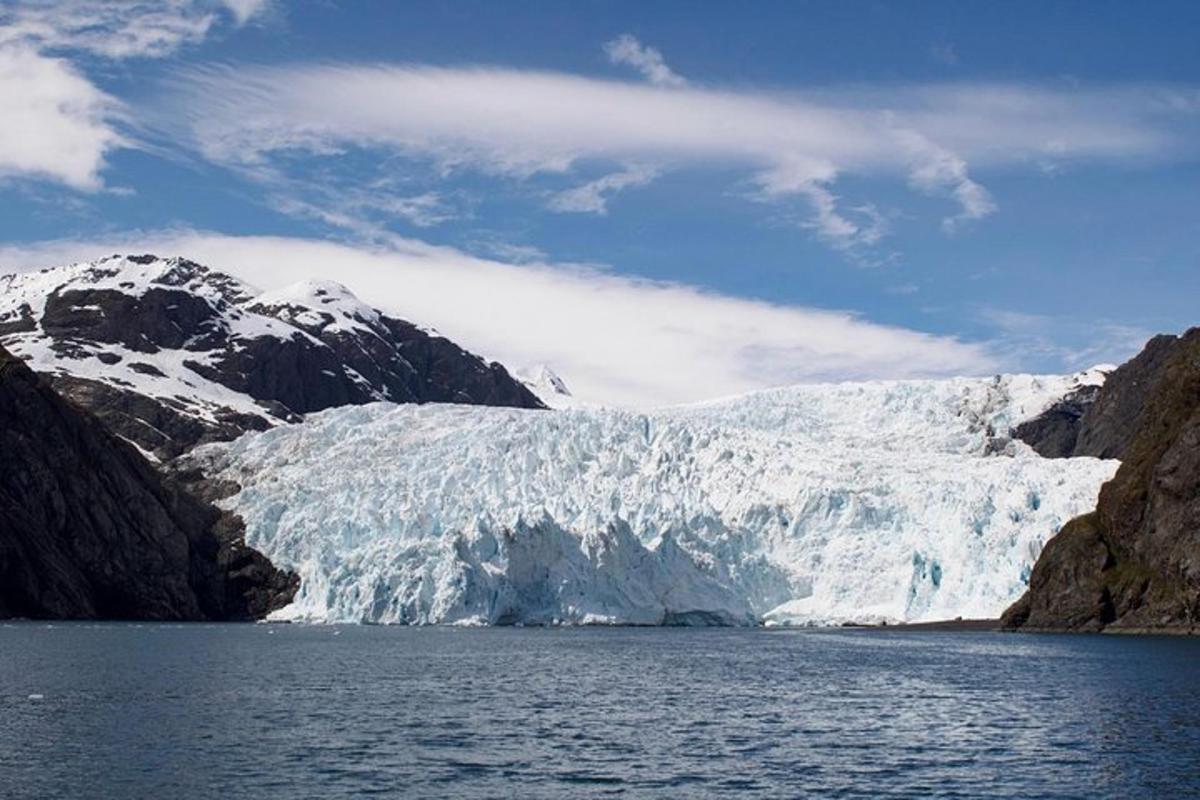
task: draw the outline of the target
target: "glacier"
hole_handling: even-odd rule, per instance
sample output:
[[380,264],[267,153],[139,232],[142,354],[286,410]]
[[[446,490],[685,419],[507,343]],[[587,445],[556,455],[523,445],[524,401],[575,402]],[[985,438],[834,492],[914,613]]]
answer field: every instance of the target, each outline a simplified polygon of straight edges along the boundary
[[1022,593],[1041,547],[1066,520],[1091,508],[1118,462],[1092,459],[1044,459],[1008,435],[1011,428],[1084,383],[1103,380],[1093,371],[1072,376],[1007,376],[796,386],[698,404],[644,412],[610,409],[527,410],[464,406],[371,404],[312,413],[306,421],[199,448],[191,457],[211,475],[241,487],[223,503],[246,521],[248,543],[302,576],[301,591],[277,617],[299,621],[422,624],[712,624],[822,625],[995,617]]

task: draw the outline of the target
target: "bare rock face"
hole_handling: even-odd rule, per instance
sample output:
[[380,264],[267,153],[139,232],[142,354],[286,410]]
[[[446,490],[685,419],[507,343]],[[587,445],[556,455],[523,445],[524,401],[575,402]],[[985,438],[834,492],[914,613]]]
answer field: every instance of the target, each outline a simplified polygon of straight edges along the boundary
[[0,343],[50,378],[54,388],[97,415],[113,431],[161,459],[172,459],[200,443],[232,439],[244,432],[300,420],[305,414],[339,406],[385,400],[401,403],[445,402],[541,408],[538,398],[497,363],[484,361],[442,336],[369,307],[338,283],[306,280],[279,292],[262,294],[234,278],[185,259],[124,255],[25,275],[0,276]]
[[1067,395],[1038,416],[1020,424],[1013,431],[1013,436],[1027,443],[1040,455],[1047,458],[1066,458],[1076,455],[1082,421],[1094,404],[1101,390],[1101,386],[1089,385]]
[[1162,390],[1162,384],[1180,348],[1180,337],[1168,335],[1153,337],[1138,355],[1121,366],[1111,374],[1082,421],[1077,444],[1073,455],[1124,459],[1126,451],[1142,426],[1143,415],[1151,403],[1152,395]]
[[1119,456],[1123,462],[1115,477],[1102,487],[1096,511],[1071,521],[1047,544],[1034,568],[1026,595],[1006,611],[1002,621],[1008,628],[1130,631],[1153,630],[1196,632],[1200,627],[1200,328],[1195,328],[1180,337],[1160,336],[1152,340],[1140,355],[1114,373],[1087,415],[1092,422],[1081,431],[1077,447],[1110,457]]
[[1109,373],[1102,386],[1087,386],[1067,396],[1037,417],[1019,425],[1014,431],[1014,436],[1028,444],[1043,457],[1058,458],[1086,456],[1119,460],[1136,432],[1148,395],[1161,378],[1176,345],[1177,336],[1159,335],[1150,340],[1140,354]]
[[94,416],[64,400],[22,362],[0,347],[0,616],[63,619],[243,620],[257,619],[290,602],[298,586],[297,576],[275,569],[266,558],[243,543],[241,520],[185,492],[174,480],[162,476],[134,447],[109,433]]

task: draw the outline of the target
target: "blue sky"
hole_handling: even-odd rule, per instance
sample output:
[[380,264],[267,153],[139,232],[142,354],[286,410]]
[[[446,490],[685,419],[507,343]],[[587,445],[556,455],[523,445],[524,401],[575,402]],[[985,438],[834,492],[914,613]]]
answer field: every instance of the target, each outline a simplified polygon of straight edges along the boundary
[[1195,45],[1200,9],[1195,3],[1011,2],[550,3],[138,2],[125,4],[0,4],[0,110],[17,123],[0,135],[0,268],[21,269],[122,248],[183,247],[266,288],[315,273],[343,279],[370,302],[409,315],[517,368],[545,361],[596,400],[637,404],[691,400],[791,381],[1080,368],[1129,356],[1150,333],[1187,328],[1200,295],[1200,62]]

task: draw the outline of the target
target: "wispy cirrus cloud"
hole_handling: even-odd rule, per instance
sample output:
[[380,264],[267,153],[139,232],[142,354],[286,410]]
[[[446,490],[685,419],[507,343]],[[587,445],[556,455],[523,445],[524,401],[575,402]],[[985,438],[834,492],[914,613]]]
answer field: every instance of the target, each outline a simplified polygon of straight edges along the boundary
[[994,351],[1001,357],[1014,362],[1031,359],[1060,364],[1066,369],[1080,369],[1099,364],[1119,364],[1136,354],[1157,331],[1143,326],[1110,319],[1080,319],[992,307],[978,309],[978,317],[998,330]]
[[683,86],[686,82],[684,78],[676,73],[668,67],[660,51],[655,48],[644,45],[635,37],[630,34],[624,34],[605,44],[604,50],[612,64],[625,65],[635,68],[647,81],[658,86]]
[[597,181],[560,190],[549,202],[558,210],[602,211],[614,191],[639,185],[666,171],[717,165],[741,167],[756,199],[779,204],[799,200],[810,209],[807,225],[836,248],[871,247],[884,232],[870,198],[843,200],[836,186],[845,175],[897,180],[922,194],[945,198],[951,207],[941,223],[948,232],[994,213],[998,204],[975,172],[1002,169],[1036,169],[1048,161],[1127,161],[1195,156],[1196,89],[1174,87],[1056,87],[958,83],[883,87],[837,87],[799,92],[634,83],[559,73],[480,67],[458,68],[379,64],[302,64],[280,66],[199,68],[178,72],[160,110],[170,129],[211,160],[237,168],[261,168],[283,157],[358,147],[430,161],[442,174],[470,170],[520,181],[536,175],[570,179],[579,163],[611,163],[615,171]]
[[243,25],[253,19],[267,15],[275,5],[274,0],[220,0],[221,4],[231,13],[237,25]]
[[330,178],[327,182],[295,180],[278,177],[267,181],[271,206],[295,217],[308,217],[367,240],[385,238],[391,235],[389,224],[396,219],[401,219],[418,228],[427,228],[469,215],[458,204],[442,193],[435,191],[415,193],[395,179],[384,177],[355,184]]
[[658,174],[658,169],[642,166],[631,166],[619,171],[611,173],[573,188],[561,191],[553,195],[546,206],[551,210],[568,213],[572,212],[606,214],[608,201],[611,196],[627,188],[645,185],[654,179]]
[[84,52],[109,59],[158,58],[172,54],[181,47],[202,41],[225,15],[238,26],[267,11],[271,4],[270,0],[73,0],[65,3],[54,0],[10,0],[0,11],[0,45],[18,44],[41,51]]
[[67,240],[0,247],[0,272],[62,264],[118,252],[180,254],[232,273],[268,291],[306,278],[329,278],[345,283],[367,302],[418,323],[430,325],[470,349],[511,366],[546,363],[564,377],[576,395],[593,402],[638,407],[694,401],[790,383],[845,379],[918,377],[989,373],[999,365],[987,346],[870,321],[852,312],[744,299],[677,282],[652,281],[614,274],[594,267],[548,262],[534,249],[519,254],[521,263],[508,263],[397,236],[368,246],[284,237],[236,237],[198,230],[136,232],[86,241]]
[[127,2],[11,0],[0,6],[0,131],[0,179],[29,178],[54,181],[81,191],[95,191],[104,187],[102,176],[110,152],[134,144],[127,132],[134,112],[95,84],[73,59],[83,55],[111,60],[162,57],[205,38],[225,14],[241,25],[268,8],[267,0],[131,0]]

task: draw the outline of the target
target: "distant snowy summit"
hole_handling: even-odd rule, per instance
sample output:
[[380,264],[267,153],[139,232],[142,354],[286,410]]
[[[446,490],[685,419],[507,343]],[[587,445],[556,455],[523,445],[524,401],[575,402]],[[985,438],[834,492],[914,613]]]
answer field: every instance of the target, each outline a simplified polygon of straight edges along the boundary
[[262,293],[237,279],[188,260],[147,255],[116,256],[32,273],[0,276],[0,344],[47,376],[57,390],[98,415],[112,431],[159,458],[175,457],[200,442],[231,439],[248,430],[262,430],[322,409],[384,400],[399,403],[445,402],[539,408],[544,404],[500,364],[487,362],[435,333],[372,308],[338,282],[304,281],[279,291]]
[[573,394],[563,379],[555,371],[545,364],[540,364],[535,367],[517,370],[515,374],[518,379],[548,407],[556,409],[573,408],[579,406],[580,402]]

